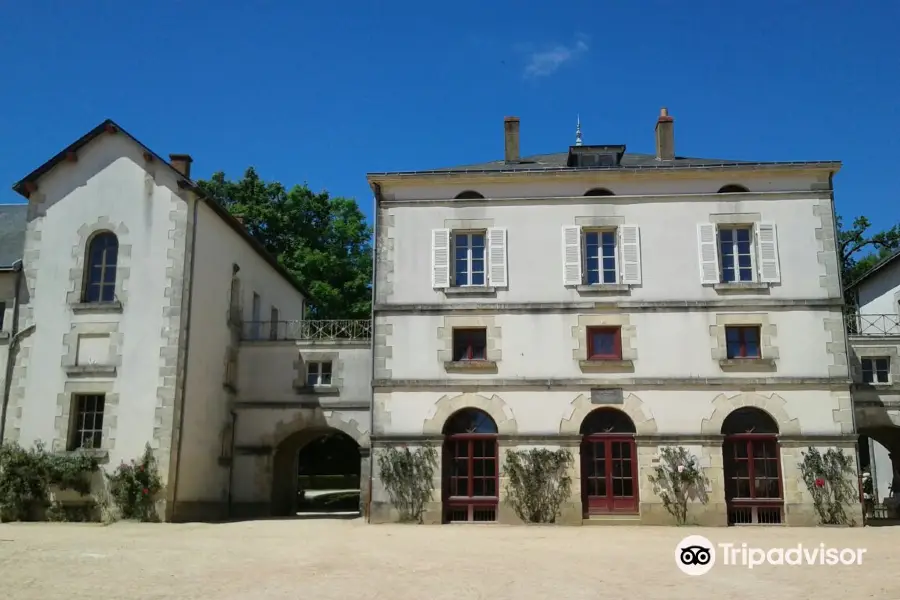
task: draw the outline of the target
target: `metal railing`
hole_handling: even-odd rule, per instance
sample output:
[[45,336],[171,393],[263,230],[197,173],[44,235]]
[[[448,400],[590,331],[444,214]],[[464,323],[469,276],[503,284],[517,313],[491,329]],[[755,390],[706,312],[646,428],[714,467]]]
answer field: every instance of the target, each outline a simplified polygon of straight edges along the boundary
[[363,341],[371,339],[372,327],[370,320],[303,320],[299,321],[247,321],[242,324],[242,340],[254,341],[317,340],[321,341],[334,340],[344,340]]
[[849,335],[863,336],[900,336],[900,315],[894,314],[862,314],[854,312],[846,312],[845,318],[847,329]]

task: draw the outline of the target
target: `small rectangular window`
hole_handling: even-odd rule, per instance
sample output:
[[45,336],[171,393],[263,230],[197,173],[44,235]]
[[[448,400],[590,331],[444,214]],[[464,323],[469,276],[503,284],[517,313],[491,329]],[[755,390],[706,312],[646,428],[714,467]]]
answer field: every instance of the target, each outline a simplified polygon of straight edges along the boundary
[[471,232],[455,232],[453,234],[454,276],[453,281],[455,287],[486,286],[485,231]]
[[614,284],[618,282],[618,261],[617,238],[616,230],[586,230],[583,235],[585,266],[585,283],[589,285],[606,284]]
[[478,329],[453,329],[453,362],[480,360],[486,360],[486,329],[482,328]]
[[618,327],[587,327],[588,360],[621,360],[621,329]]
[[725,331],[726,337],[727,355],[727,359],[760,358],[760,326],[726,326]]
[[72,397],[72,411],[68,449],[70,451],[78,449],[100,449],[102,445],[102,435],[105,399],[105,394],[79,394]]
[[862,358],[861,361],[863,382],[871,384],[885,384],[890,383],[890,359],[887,357],[874,357],[872,358]]
[[317,362],[309,362],[307,369],[307,385],[312,387],[321,386],[330,386],[332,383],[332,361],[319,361]]
[[721,280],[726,283],[743,282],[754,282],[754,252],[752,231],[751,227],[733,227],[729,228],[718,228],[721,265]]
[[270,330],[269,334],[270,340],[274,341],[278,339],[279,318],[279,311],[276,307],[272,306],[270,312]]

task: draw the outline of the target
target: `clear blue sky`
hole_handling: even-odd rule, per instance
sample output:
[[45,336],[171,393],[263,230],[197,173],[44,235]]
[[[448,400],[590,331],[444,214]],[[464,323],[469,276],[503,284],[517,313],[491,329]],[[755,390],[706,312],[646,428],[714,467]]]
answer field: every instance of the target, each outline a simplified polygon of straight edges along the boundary
[[161,155],[182,151],[194,155],[194,177],[204,178],[219,169],[236,178],[251,164],[265,177],[357,198],[367,215],[372,210],[365,172],[436,167],[498,159],[502,154],[502,118],[507,114],[521,117],[522,154],[562,151],[573,142],[576,114],[581,114],[586,143],[625,143],[632,152],[653,152],[653,126],[660,106],[668,106],[676,121],[676,151],[679,155],[758,160],[842,160],[845,166],[836,179],[838,211],[847,216],[866,213],[880,228],[900,222],[900,34],[900,1],[880,0],[864,2],[765,0],[738,3],[708,0],[688,2],[587,0],[533,4],[495,0],[344,2],[165,0],[142,2],[31,0],[0,5],[0,203],[20,200],[8,187],[103,119],[112,118]]

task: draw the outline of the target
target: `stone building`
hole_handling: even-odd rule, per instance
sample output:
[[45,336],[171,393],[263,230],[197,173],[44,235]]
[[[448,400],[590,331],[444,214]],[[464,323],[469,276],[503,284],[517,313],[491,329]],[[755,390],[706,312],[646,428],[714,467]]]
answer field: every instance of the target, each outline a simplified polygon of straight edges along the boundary
[[[698,458],[709,480],[709,504],[692,506],[692,518],[704,526],[743,523],[814,524],[817,519],[797,465],[808,446],[856,452],[835,232],[832,180],[839,162],[756,162],[686,158],[675,154],[673,119],[664,108],[655,124],[656,155],[633,154],[623,145],[583,145],[579,128],[576,144],[563,153],[520,157],[519,119],[504,119],[504,159],[487,163],[425,171],[372,173],[367,176],[376,198],[376,248],[372,452],[391,446],[433,444],[442,451],[427,522],[517,521],[507,503],[502,463],[510,448],[568,448],[576,457],[571,473],[575,492],[560,519],[566,523],[671,523],[648,479],[664,446],[683,445]],[[397,517],[374,467],[370,521],[390,521]]]
[[0,358],[10,349],[5,371],[0,440],[29,446],[40,440],[57,452],[89,451],[98,454],[107,469],[138,456],[149,442],[158,460],[166,489],[161,511],[166,520],[211,520],[234,516],[294,514],[301,447],[326,436],[353,447],[358,483],[360,456],[367,461],[370,390],[369,321],[303,321],[305,294],[298,284],[222,206],[206,197],[190,177],[191,156],[176,154],[165,160],[107,119],[14,185],[28,205],[3,207],[0,211],[0,288],[4,302]]

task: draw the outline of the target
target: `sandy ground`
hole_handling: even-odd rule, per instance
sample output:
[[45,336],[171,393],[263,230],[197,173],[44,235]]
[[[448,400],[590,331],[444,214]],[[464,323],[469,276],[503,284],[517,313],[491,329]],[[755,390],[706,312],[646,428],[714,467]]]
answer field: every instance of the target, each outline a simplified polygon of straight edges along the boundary
[[[124,599],[334,599],[425,600],[490,598],[496,600],[631,598],[677,600],[698,598],[856,600],[866,598],[896,598],[900,584],[900,529],[887,527],[862,529],[728,528],[549,527],[367,525],[360,519],[265,521],[223,524],[147,525],[124,523],[107,526],[68,524],[0,524],[0,599]],[[861,566],[765,566],[752,569],[718,564],[707,574],[692,578],[675,567],[675,547],[684,536],[703,535],[717,544],[727,542],[765,548],[803,545],[867,549]]]

